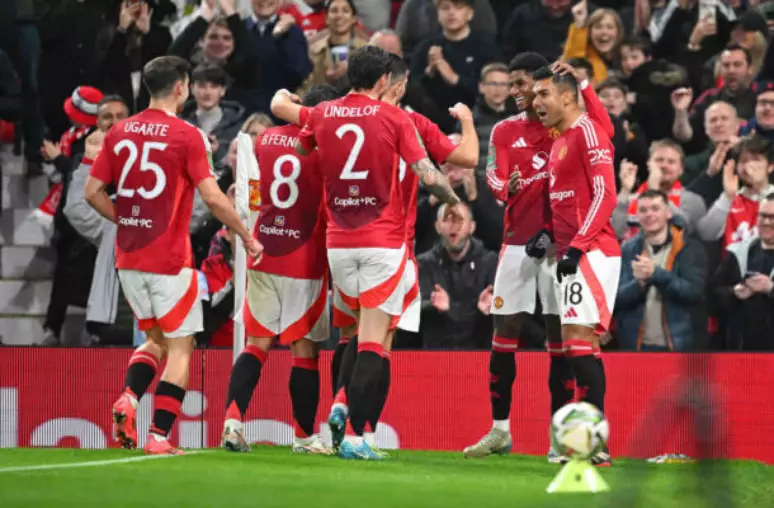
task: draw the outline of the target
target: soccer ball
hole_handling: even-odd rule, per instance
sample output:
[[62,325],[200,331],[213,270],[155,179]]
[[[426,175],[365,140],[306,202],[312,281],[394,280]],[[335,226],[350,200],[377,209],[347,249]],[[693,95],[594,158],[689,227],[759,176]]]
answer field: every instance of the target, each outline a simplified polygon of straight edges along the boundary
[[551,421],[550,434],[551,443],[555,450],[566,457],[585,460],[600,452],[607,442],[609,435],[609,425],[603,414],[592,404],[584,402],[566,404],[554,414]]

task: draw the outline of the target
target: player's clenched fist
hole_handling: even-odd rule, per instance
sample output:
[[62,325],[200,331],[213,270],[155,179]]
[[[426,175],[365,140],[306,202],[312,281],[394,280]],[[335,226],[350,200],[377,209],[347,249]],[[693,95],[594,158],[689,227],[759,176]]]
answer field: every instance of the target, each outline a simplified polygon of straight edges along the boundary
[[99,130],[95,131],[86,138],[85,144],[84,157],[94,160],[102,149],[105,133]]
[[538,233],[528,240],[524,250],[529,257],[540,259],[544,257],[549,246],[553,241],[553,238],[550,232],[546,228],[542,228]]
[[521,177],[521,173],[517,168],[510,176],[508,186],[509,194],[511,195],[515,194],[519,192],[523,186],[523,180]]
[[456,103],[453,107],[449,108],[449,112],[452,117],[460,121],[468,120],[472,121],[473,117],[472,112],[468,106],[462,103]]
[[252,266],[255,266],[259,264],[262,256],[263,248],[262,244],[258,240],[251,236],[250,235],[247,239],[243,238],[242,241],[248,256],[253,259]]
[[560,284],[563,278],[574,275],[577,273],[579,262],[583,253],[576,248],[570,247],[562,258],[557,264],[556,272],[557,276],[557,280]]

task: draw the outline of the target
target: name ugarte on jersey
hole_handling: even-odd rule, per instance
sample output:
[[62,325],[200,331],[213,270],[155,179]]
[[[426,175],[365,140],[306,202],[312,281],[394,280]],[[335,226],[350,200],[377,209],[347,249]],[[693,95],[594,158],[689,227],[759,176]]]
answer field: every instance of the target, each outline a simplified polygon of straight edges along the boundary
[[124,124],[124,132],[157,137],[166,137],[170,125],[158,123],[149,123],[137,121],[129,121]]
[[324,115],[325,118],[352,118],[374,116],[378,114],[380,109],[380,105],[370,105],[354,107],[343,106],[330,104],[325,106]]
[[294,148],[297,142],[298,138],[294,136],[290,136],[281,134],[272,133],[272,134],[261,136],[261,145],[270,145],[283,147],[290,148]]

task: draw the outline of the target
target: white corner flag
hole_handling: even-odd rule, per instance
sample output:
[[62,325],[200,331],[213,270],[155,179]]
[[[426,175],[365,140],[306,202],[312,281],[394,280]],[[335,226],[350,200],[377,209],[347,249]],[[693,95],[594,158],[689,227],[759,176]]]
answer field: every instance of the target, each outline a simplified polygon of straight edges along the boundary
[[[253,141],[247,133],[239,133],[237,139],[237,156],[235,202],[237,212],[249,231],[253,231],[253,227],[258,218],[260,202],[259,182],[260,176],[258,164],[253,151]],[[242,241],[235,242],[234,275],[235,298],[234,307],[234,325],[233,362],[238,358],[245,346],[246,338],[243,313],[246,297],[247,272],[246,261],[246,254]]]

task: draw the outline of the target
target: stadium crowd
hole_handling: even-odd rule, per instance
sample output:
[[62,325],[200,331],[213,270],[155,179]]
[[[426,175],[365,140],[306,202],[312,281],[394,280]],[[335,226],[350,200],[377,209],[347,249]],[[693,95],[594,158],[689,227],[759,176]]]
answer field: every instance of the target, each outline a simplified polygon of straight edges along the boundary
[[[115,226],[96,216],[82,196],[86,173],[77,172],[92,130],[107,131],[117,121],[146,108],[149,98],[140,83],[143,64],[164,53],[184,57],[192,62],[191,99],[180,115],[210,136],[218,183],[225,192],[234,183],[237,133],[246,132],[254,139],[266,128],[281,122],[268,111],[273,93],[284,88],[302,95],[314,85],[327,83],[346,90],[348,52],[370,43],[402,56],[410,63],[410,83],[402,105],[424,114],[459,144],[458,124],[446,111],[459,101],[472,108],[481,154],[476,167],[442,166],[465,206],[463,221],[442,216],[436,199],[420,189],[415,237],[422,302],[420,333],[399,332],[395,348],[490,349],[492,342],[492,289],[503,233],[503,207],[490,190],[486,171],[489,135],[496,123],[518,112],[509,92],[509,61],[527,50],[567,62],[593,83],[613,123],[618,204],[611,221],[622,246],[623,258],[613,331],[602,339],[608,350],[773,350],[774,192],[774,52],[770,51],[774,0],[582,0],[203,0],[197,6],[183,0],[14,0],[0,6],[0,132],[23,152],[29,176],[48,175],[52,186],[61,186],[54,221],[57,265],[46,323],[46,345],[58,345],[67,306],[88,307],[87,328],[96,345],[132,344],[131,310],[122,296],[113,264]],[[213,218],[200,198],[195,204],[190,230],[196,263],[209,292],[201,340],[212,346],[229,346],[233,336],[233,237]],[[522,332],[523,340],[541,349],[545,335],[538,311]]]

